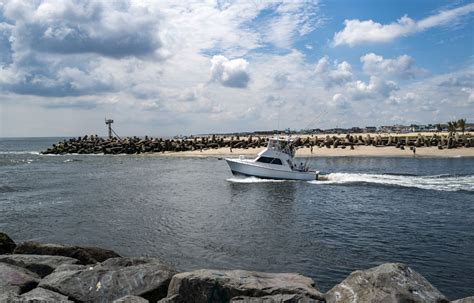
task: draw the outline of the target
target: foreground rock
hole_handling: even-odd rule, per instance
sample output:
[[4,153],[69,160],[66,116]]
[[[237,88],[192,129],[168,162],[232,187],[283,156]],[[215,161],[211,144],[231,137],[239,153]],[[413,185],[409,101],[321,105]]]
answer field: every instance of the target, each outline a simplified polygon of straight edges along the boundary
[[94,247],[86,247],[65,245],[40,243],[34,242],[25,242],[18,245],[14,250],[14,254],[27,254],[42,255],[63,256],[78,259],[80,264],[93,264],[104,261],[110,258],[120,257],[121,256],[111,250]]
[[448,302],[448,300],[422,276],[404,264],[396,263],[388,263],[366,270],[353,272],[349,277],[326,293],[325,298],[328,303],[336,302],[340,303],[359,302],[438,302]]
[[3,254],[8,254],[13,252],[16,246],[15,242],[10,238],[7,234],[0,232],[0,255]]
[[39,281],[39,277],[34,273],[27,270],[23,268],[8,264],[4,263],[0,263],[0,294],[4,295],[13,294],[20,294],[28,291],[36,287]]
[[0,255],[0,262],[6,263],[18,266],[26,269],[37,274],[41,277],[44,277],[54,271],[57,267],[65,265],[70,265],[78,263],[77,259],[67,257],[59,256],[37,255],[28,255],[14,254],[12,255]]
[[70,303],[74,302],[67,299],[69,298],[58,293],[53,292],[42,288],[36,288],[22,295],[17,295],[9,294],[2,297],[0,294],[0,302],[5,303],[20,303],[18,302],[25,303],[40,303],[53,302]]
[[121,298],[113,301],[113,303],[145,303],[149,302],[149,301],[141,297],[129,295],[126,296]]
[[166,297],[167,289],[172,277],[176,272],[174,269],[157,259],[151,258],[114,258],[92,267],[84,269],[59,270],[54,272],[46,277],[40,282],[39,286],[62,294],[67,296],[74,301],[87,302],[109,302],[127,295],[141,296],[153,302]]
[[456,300],[451,302],[452,303],[474,303],[474,296],[470,296],[472,297],[468,297]]
[[[207,302],[228,302],[233,298],[241,296],[246,296],[248,300],[271,295],[298,295],[302,298],[317,300],[322,300],[323,296],[314,286],[313,280],[298,274],[286,273],[265,273],[240,270],[197,270],[197,271],[181,273],[174,276],[169,286],[167,299],[160,301],[164,303]],[[291,301],[281,301],[284,302],[293,302]],[[266,302],[264,301],[255,301],[258,302]]]
[[251,297],[241,296],[232,298],[230,302],[233,303],[315,303],[321,301],[298,295],[271,295],[273,296],[255,297]]

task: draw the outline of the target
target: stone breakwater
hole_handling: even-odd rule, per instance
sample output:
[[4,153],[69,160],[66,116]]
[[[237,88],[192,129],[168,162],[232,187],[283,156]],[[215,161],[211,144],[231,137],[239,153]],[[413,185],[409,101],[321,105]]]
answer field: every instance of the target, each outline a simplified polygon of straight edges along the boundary
[[[370,269],[354,271],[343,281],[325,293],[320,292],[312,279],[295,273],[269,273],[240,270],[222,270],[204,269],[187,272],[179,272],[171,266],[156,258],[130,257],[122,257],[113,251],[101,248],[27,242],[17,244],[7,235],[0,232],[0,302],[119,302],[202,303],[217,302],[254,303],[367,302],[449,302],[446,297],[442,294],[422,276],[406,265],[399,263],[386,263]],[[461,303],[474,302],[474,296],[452,302]]]
[[[147,137],[143,138],[135,137],[104,139],[95,135],[73,138],[55,144],[41,153],[49,154],[129,154],[174,152],[202,150],[224,148],[240,148],[247,149],[265,147],[268,141],[268,137],[221,137],[213,136],[188,139],[167,139]],[[464,147],[474,147],[474,136],[470,134],[461,135],[456,133],[455,135],[442,135],[434,134],[429,136],[412,134],[404,136],[380,135],[368,134],[362,135],[328,136],[317,136],[299,137],[295,139],[294,143],[297,148],[308,147],[354,149],[355,146],[375,146],[380,147],[391,146],[402,149],[417,147],[429,147],[436,146],[440,149],[448,149]]]

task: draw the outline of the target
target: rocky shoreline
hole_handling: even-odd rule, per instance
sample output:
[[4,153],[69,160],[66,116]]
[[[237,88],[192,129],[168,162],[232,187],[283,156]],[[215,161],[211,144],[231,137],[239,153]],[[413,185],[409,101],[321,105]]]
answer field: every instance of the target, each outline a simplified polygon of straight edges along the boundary
[[[41,153],[45,154],[131,154],[177,152],[227,148],[236,148],[247,149],[265,147],[268,141],[268,137],[218,137],[214,136],[189,139],[174,139],[152,138],[147,136],[143,138],[135,137],[105,139],[95,135],[89,136],[85,136],[62,141]],[[449,149],[465,147],[474,147],[474,137],[470,134],[457,134],[440,135],[435,133],[429,136],[420,134],[416,135],[412,134],[404,136],[380,135],[367,134],[363,135],[327,136],[315,136],[299,137],[295,139],[294,144],[298,149],[304,147],[311,148],[315,147],[324,148],[343,149],[348,148],[352,149],[356,146],[373,146],[382,147],[391,146],[402,149],[417,147],[431,147],[436,146],[440,149]]]
[[[17,244],[7,235],[0,232],[0,302],[152,302],[169,303],[196,302],[273,303],[348,302],[449,302],[447,298],[442,294],[423,277],[405,264],[397,263],[386,263],[370,269],[354,271],[343,281],[325,293],[320,292],[312,279],[295,273],[269,273],[240,270],[221,270],[205,269],[188,272],[179,272],[171,266],[156,258],[132,257],[123,257],[113,251],[101,248],[27,242]],[[462,303],[474,302],[474,296],[451,302]]]

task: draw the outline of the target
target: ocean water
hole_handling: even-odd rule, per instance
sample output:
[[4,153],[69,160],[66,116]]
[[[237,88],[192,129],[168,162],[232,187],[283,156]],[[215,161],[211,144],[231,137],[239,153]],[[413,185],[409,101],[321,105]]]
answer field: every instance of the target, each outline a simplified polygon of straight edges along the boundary
[[426,277],[431,283],[451,299],[474,295],[474,158],[385,158],[355,157],[306,159],[312,166],[328,175],[328,181],[270,181],[253,178],[237,178],[231,175],[226,163],[215,158],[182,158],[178,157],[79,155],[43,156],[38,153],[61,139],[57,138],[37,138],[33,139],[0,139],[0,230],[9,234],[18,242],[28,240],[63,243],[95,245],[112,249],[125,256],[156,256],[184,270],[203,268],[222,268],[280,272],[297,272],[312,277],[320,290],[326,291],[341,281],[353,270],[372,267],[385,262],[404,262]]

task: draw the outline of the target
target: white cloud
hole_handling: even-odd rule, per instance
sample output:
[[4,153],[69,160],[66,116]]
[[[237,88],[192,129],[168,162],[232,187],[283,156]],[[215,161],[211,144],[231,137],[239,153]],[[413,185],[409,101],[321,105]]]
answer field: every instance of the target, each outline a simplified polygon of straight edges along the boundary
[[351,81],[353,77],[352,68],[348,62],[344,61],[341,63],[334,62],[332,68],[330,64],[328,57],[324,55],[317,63],[315,68],[315,72],[325,83],[328,88],[335,85],[342,85],[346,83]]
[[327,72],[329,68],[329,60],[327,56],[325,56],[318,60],[318,61],[316,65],[315,72],[317,74],[322,74],[327,73]]
[[379,97],[389,97],[392,92],[398,90],[399,88],[395,82],[391,81],[387,81],[375,76],[371,76],[368,83],[358,80],[354,82],[348,83],[347,87],[349,92],[351,93],[353,99],[371,99]]
[[236,59],[230,60],[224,56],[220,55],[214,56],[211,60],[211,80],[220,82],[223,85],[228,87],[239,88],[246,88],[250,79],[248,71],[248,67],[249,63],[244,59]]
[[421,69],[414,66],[414,59],[407,55],[403,55],[398,57],[394,59],[386,59],[373,53],[369,53],[361,57],[360,60],[363,64],[363,70],[366,74],[371,75],[375,75],[381,77],[394,77],[409,78],[413,78],[426,72]]
[[350,103],[348,101],[346,96],[340,93],[337,93],[333,95],[331,105],[336,107],[339,108],[345,109],[350,107]]
[[[290,49],[293,45],[295,39],[310,33],[324,24],[325,18],[318,15],[319,13],[319,1],[312,0],[310,1],[284,1],[274,5],[276,16],[265,22],[261,25],[265,28],[262,39],[280,48]],[[264,2],[262,3],[267,3],[271,5],[272,1]]]
[[402,17],[395,23],[388,24],[384,25],[370,20],[361,21],[357,19],[344,21],[345,28],[341,31],[334,34],[333,41],[333,45],[336,46],[346,44],[352,47],[359,44],[370,43],[383,43],[390,42],[397,38],[414,34],[435,27],[445,25],[460,17],[474,12],[474,4],[469,4],[464,6],[449,10],[442,11],[435,15],[416,21],[410,18],[406,15]]

